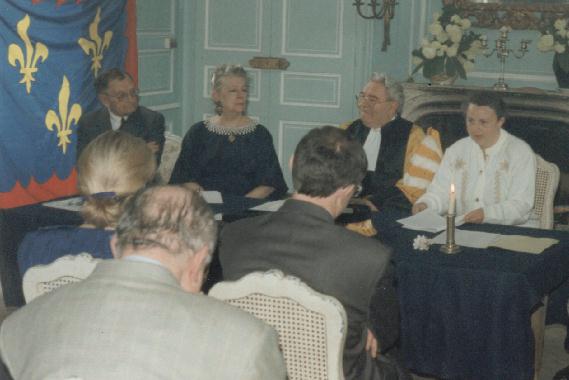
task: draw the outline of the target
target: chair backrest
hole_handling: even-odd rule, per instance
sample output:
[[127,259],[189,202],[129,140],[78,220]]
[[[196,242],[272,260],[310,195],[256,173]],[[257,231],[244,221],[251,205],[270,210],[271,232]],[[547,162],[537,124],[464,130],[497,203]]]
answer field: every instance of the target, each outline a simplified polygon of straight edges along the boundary
[[344,379],[342,360],[343,349],[347,331],[347,318],[343,306],[333,297],[324,295],[313,290],[296,277],[284,275],[281,271],[272,270],[265,273],[257,272],[250,274],[235,282],[222,282],[217,284],[210,290],[209,295],[225,301],[250,313],[275,328],[279,336],[279,342],[285,361],[289,380],[308,379],[312,380],[325,379]]
[[558,186],[560,175],[559,168],[554,164],[544,160],[540,155],[536,155],[536,159],[537,163],[536,168],[536,176],[535,193],[534,208],[532,214],[531,219],[539,220],[539,228],[546,229],[552,229],[553,227],[554,215],[553,210],[555,194]]
[[165,142],[160,165],[158,171],[160,175],[164,182],[169,182],[173,169],[180,152],[182,143],[182,139],[181,137],[169,132],[165,132]]
[[26,271],[23,278],[23,290],[26,303],[41,295],[52,291],[66,284],[81,281],[90,275],[94,269],[99,259],[94,259],[89,253],[83,253],[76,255],[69,255],[61,257],[49,264],[33,266]]

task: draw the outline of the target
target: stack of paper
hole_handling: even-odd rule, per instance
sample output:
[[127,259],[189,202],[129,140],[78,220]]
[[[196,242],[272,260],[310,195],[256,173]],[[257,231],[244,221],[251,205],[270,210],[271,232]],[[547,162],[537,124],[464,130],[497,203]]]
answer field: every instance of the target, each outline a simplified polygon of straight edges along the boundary
[[272,201],[264,203],[255,207],[251,208],[251,210],[257,211],[274,212],[281,208],[285,201],[283,200],[278,200],[276,201]]
[[79,196],[80,197],[75,197],[62,200],[51,201],[43,203],[43,206],[55,208],[62,209],[70,211],[79,212],[81,209],[83,202],[83,198]]
[[[460,246],[476,248],[486,248],[496,243],[500,239],[501,235],[497,234],[484,232],[455,229],[455,243]],[[433,244],[446,244],[446,231],[433,238],[431,242]]]
[[[431,209],[428,208],[409,217],[398,220],[398,222],[402,224],[404,228],[429,232],[438,232],[446,230],[446,217],[441,216]],[[455,219],[455,225],[458,226],[464,224],[464,216],[460,216]]]
[[216,191],[201,191],[200,194],[208,204],[222,204],[223,202],[222,197],[220,192]]

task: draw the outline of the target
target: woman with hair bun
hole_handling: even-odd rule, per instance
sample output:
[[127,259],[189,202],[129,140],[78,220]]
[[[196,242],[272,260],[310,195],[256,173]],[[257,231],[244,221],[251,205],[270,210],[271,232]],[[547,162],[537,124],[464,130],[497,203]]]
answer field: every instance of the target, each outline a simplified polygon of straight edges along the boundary
[[112,258],[110,247],[110,239],[122,210],[123,202],[134,193],[156,177],[156,161],[151,150],[142,139],[121,131],[109,131],[97,137],[82,152],[77,163],[78,177],[78,189],[84,200],[81,213],[85,222],[79,226],[59,226],[43,228],[27,234],[18,249],[18,263],[21,274],[34,265],[47,264],[62,256],[88,253],[96,258]]
[[214,190],[222,193],[253,198],[280,198],[286,193],[287,189],[273,144],[271,135],[267,129],[246,115],[248,88],[247,72],[239,65],[221,65],[215,69],[212,79],[212,99],[214,103],[216,115],[193,125],[184,137],[180,155],[176,163],[170,180],[171,184],[182,184],[194,190]]

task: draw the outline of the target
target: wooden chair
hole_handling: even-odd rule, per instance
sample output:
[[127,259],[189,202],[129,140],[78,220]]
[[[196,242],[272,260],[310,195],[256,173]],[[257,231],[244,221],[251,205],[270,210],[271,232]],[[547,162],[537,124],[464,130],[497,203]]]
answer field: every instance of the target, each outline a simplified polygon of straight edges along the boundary
[[535,193],[534,208],[530,217],[532,219],[539,220],[539,228],[544,229],[553,229],[554,214],[553,209],[555,195],[559,183],[560,173],[559,169],[555,164],[545,161],[541,156],[536,154],[536,159],[537,163],[536,168],[536,176]]
[[209,295],[225,301],[250,313],[275,328],[279,336],[279,343],[284,355],[289,380],[308,379],[312,380],[325,379],[331,380],[344,379],[342,361],[343,349],[347,331],[347,318],[343,307],[335,298],[318,293],[309,287],[296,277],[284,275],[281,271],[272,270],[265,273],[257,272],[250,274],[235,282],[222,282],[217,284],[210,290]]
[[29,268],[25,273],[23,279],[23,291],[26,302],[27,303],[39,296],[52,291],[64,285],[75,282],[79,282],[89,276],[94,269],[99,259],[94,259],[89,253],[82,253],[78,255],[69,255],[61,257],[49,264],[45,265],[39,265]]
[[165,132],[165,142],[160,165],[158,169],[160,176],[165,183],[169,182],[173,169],[181,150],[182,138],[170,132]]

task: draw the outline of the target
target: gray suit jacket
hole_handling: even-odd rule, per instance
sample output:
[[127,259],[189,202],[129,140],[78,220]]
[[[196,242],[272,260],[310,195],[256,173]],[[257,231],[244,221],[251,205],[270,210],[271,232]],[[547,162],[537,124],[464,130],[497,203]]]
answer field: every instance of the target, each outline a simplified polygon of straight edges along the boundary
[[158,265],[124,260],[109,260],[99,263],[92,275],[84,281],[63,287],[49,294],[40,297],[8,317],[2,325],[0,332],[0,351],[4,362],[15,379],[65,379],[75,376],[82,379],[124,380],[129,379],[285,379],[285,368],[274,330],[245,312],[206,296],[189,294],[182,290],[176,280],[168,270]]
[[344,350],[344,372],[347,379],[379,379],[380,375],[372,358],[365,351],[365,346],[369,321],[369,305],[375,286],[389,262],[390,254],[389,250],[376,240],[364,237],[335,224],[331,215],[324,209],[310,203],[291,199],[286,201],[280,210],[274,213],[254,218],[243,219],[223,227],[220,245],[220,259],[225,280],[235,280],[253,271],[264,271],[274,268],[298,277],[318,292],[333,296],[341,302],[346,311],[348,319],[348,333]]
[[[147,142],[156,142],[159,146],[159,150],[157,153],[157,162],[159,165],[165,140],[165,123],[163,115],[158,112],[153,111],[143,106],[139,106],[136,111],[129,115],[125,123],[119,130],[126,132],[141,138]],[[77,136],[76,157],[78,158],[83,150],[91,141],[104,132],[112,130],[109,113],[108,109],[104,107],[93,112],[83,114],[78,123]]]

